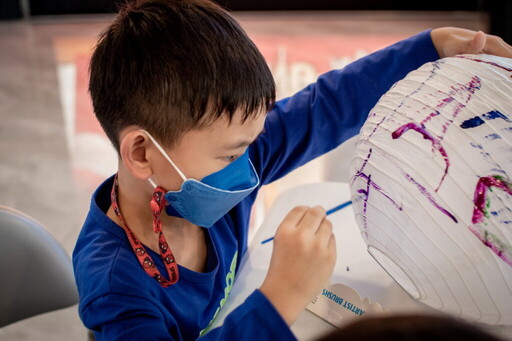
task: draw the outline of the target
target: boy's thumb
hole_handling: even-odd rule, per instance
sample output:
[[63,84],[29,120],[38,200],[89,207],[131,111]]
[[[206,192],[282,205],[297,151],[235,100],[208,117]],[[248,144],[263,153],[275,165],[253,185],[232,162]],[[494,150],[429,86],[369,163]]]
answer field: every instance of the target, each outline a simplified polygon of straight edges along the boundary
[[468,46],[467,50],[469,50],[465,53],[474,54],[475,54],[483,52],[486,42],[486,35],[483,31],[478,31],[473,37],[472,39],[468,41]]

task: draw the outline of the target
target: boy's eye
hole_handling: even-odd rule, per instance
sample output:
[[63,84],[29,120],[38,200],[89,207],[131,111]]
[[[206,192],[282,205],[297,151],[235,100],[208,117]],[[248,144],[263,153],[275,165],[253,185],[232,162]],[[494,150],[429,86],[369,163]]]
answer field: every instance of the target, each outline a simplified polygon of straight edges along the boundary
[[225,161],[229,163],[234,162],[240,155],[239,154],[235,155],[227,156],[223,158],[224,160]]

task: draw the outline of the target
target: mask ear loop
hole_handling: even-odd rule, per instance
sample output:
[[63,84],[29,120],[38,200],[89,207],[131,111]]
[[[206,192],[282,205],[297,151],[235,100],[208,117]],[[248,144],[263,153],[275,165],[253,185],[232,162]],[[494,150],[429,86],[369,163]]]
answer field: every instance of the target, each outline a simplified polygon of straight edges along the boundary
[[[153,138],[151,134],[145,130],[141,129],[138,131],[144,132],[152,142],[155,146],[167,160],[174,168],[183,180],[184,181],[188,180],[187,179],[187,178],[184,174],[176,165],[164,150],[157,141]],[[157,187],[154,182],[150,179],[149,178],[150,183],[156,188]]]
[[158,187],[154,181],[150,178],[148,178],[148,180],[153,187],[154,188],[156,189]]

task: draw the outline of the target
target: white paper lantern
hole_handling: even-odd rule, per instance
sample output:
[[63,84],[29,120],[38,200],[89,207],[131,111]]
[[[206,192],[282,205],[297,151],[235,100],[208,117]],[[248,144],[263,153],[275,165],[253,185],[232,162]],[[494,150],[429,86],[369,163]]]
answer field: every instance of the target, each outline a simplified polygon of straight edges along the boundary
[[350,168],[352,197],[357,221],[370,253],[393,278],[414,298],[442,311],[471,320],[491,324],[512,325],[512,72],[512,59],[481,55],[463,55],[426,64],[397,83],[378,101],[361,131]]

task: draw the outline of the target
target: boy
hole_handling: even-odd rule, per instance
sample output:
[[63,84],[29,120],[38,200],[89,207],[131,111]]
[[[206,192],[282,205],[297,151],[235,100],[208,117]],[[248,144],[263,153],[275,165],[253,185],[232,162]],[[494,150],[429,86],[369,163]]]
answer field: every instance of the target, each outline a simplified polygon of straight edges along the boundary
[[510,47],[497,38],[465,30],[447,28],[425,32],[365,58],[342,70],[332,71],[293,97],[275,103],[274,82],[264,59],[236,22],[222,9],[207,0],[146,0],[127,5],[102,35],[91,60],[90,92],[97,118],[119,154],[119,168],[116,175],[106,180],[94,193],[89,213],[74,250],[73,259],[80,296],[80,315],[85,325],[93,330],[98,340],[176,340],[197,338],[230,340],[249,339],[294,339],[289,327],[330,276],[335,262],[336,252],[331,225],[321,207],[296,207],[282,222],[275,237],[271,265],[263,285],[227,317],[223,326],[211,331],[209,327],[229,295],[240,261],[247,247],[247,232],[250,210],[260,187],[277,179],[310,160],[332,149],[358,132],[371,108],[392,84],[426,62],[457,53],[482,51],[511,55]]

